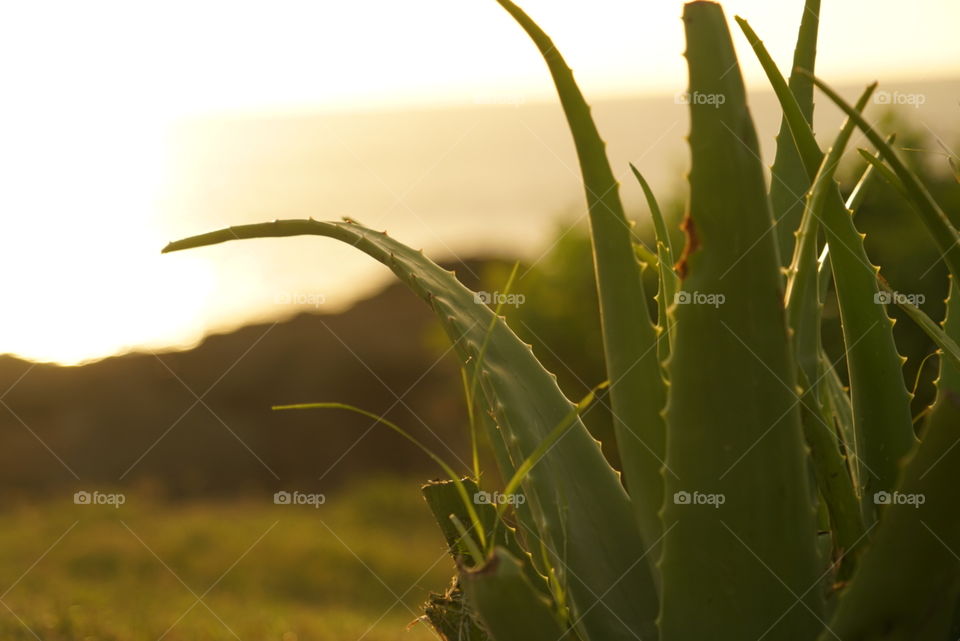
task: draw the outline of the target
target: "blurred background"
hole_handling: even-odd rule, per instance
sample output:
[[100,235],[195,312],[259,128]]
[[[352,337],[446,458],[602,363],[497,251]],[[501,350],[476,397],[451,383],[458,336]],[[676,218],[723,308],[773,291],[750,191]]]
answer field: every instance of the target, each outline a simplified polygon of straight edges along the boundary
[[[356,219],[423,250],[473,288],[501,292],[515,261],[525,304],[505,310],[514,330],[529,342],[572,399],[604,379],[585,210],[574,151],[542,60],[524,34],[493,1],[227,3],[205,2],[8,3],[0,11],[0,73],[6,96],[0,110],[0,203],[5,229],[0,245],[0,518],[0,635],[5,639],[432,639],[417,617],[430,591],[442,591],[453,569],[417,488],[440,471],[406,441],[370,420],[341,412],[271,412],[273,404],[332,400],[353,404],[401,424],[465,473],[470,450],[458,368],[427,307],[394,282],[386,269],[350,248],[317,237],[250,241],[161,256],[166,241],[220,227],[281,218]],[[522,2],[523,6],[553,36],[588,96],[640,237],[650,239],[648,213],[627,162],[645,173],[676,229],[684,208],[687,120],[680,2]],[[852,97],[870,80],[881,81],[867,115],[889,132],[951,216],[960,210],[960,192],[947,160],[960,146],[960,7],[952,0],[916,0],[908,11],[892,0],[877,0],[866,13],[858,3],[824,1],[817,73]],[[908,283],[934,318],[941,318],[945,276],[934,247],[895,192],[877,180],[857,217],[871,256],[892,284]],[[784,70],[788,70],[802,2],[724,1],[725,12],[748,18]],[[780,111],[744,38],[734,29],[766,164],[772,161]],[[932,397],[925,359],[934,347],[906,321],[895,326],[918,416]],[[585,418],[614,464],[608,413],[602,401]],[[836,109],[819,97],[816,127],[825,146],[842,119]],[[275,504],[276,491],[324,498],[321,504]],[[826,333],[840,356],[837,314],[828,303]],[[848,190],[863,166],[852,153],[841,175]]]

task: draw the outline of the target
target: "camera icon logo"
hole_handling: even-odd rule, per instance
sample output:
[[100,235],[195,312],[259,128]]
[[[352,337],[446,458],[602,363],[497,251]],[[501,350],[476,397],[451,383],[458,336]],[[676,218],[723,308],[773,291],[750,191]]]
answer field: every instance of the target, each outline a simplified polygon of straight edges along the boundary
[[892,502],[890,493],[886,491],[879,491],[874,494],[873,498],[875,505],[888,505]]
[[674,304],[689,304],[692,299],[690,292],[682,291],[676,291],[674,298]]
[[677,491],[673,496],[673,500],[675,504],[680,505],[689,505],[691,502],[691,494],[686,491]]
[[73,496],[73,502],[78,505],[87,505],[91,504],[91,496],[90,492],[86,491],[76,491]]
[[278,505],[287,505],[291,504],[292,500],[292,496],[290,492],[286,491],[279,491],[274,494],[273,499],[274,503]]
[[888,305],[893,303],[893,297],[891,293],[886,291],[879,291],[874,294],[874,304],[883,304]]

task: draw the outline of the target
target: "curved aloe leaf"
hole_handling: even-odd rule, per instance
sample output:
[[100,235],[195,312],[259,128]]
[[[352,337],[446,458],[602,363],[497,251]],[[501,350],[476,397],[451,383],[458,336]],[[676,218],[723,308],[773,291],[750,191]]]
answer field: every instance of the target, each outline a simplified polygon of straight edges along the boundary
[[[832,421],[825,411],[820,382],[826,372],[822,370],[820,325],[821,315],[820,285],[818,279],[817,232],[826,204],[836,193],[835,172],[855,126],[849,118],[842,128],[829,152],[825,155],[807,198],[793,259],[788,274],[787,308],[789,325],[792,329],[801,386],[803,408],[802,423],[806,440],[810,448],[818,485],[829,512],[837,556],[841,559],[839,578],[848,578],[852,572],[856,558],[856,545],[864,534],[858,499],[844,461],[841,455]],[[875,87],[868,87],[856,105],[861,109],[865,106]]]
[[960,278],[960,234],[920,180],[900,159],[894,150],[883,138],[864,118],[825,83],[808,72],[802,71],[839,107],[855,122],[890,166],[901,182],[903,187],[942,254],[943,259],[950,273],[956,278]]
[[[636,520],[616,472],[607,464],[598,445],[578,418],[526,479],[524,488],[546,545],[570,595],[573,617],[577,617],[585,638],[596,640],[632,639],[636,632],[655,640],[656,592]],[[288,220],[233,227],[171,243],[163,251],[174,251],[245,238],[279,237],[309,234],[331,237],[348,243],[392,269],[397,276],[432,307],[450,337],[463,364],[478,358],[483,343],[487,345],[479,381],[483,395],[501,430],[513,461],[525,460],[575,406],[563,396],[553,377],[542,367],[529,346],[520,341],[501,318],[496,320],[487,334],[495,315],[450,273],[422,255],[388,236],[352,222],[322,222],[310,220]]]
[[573,641],[577,638],[572,631],[563,627],[556,617],[548,601],[543,598],[530,583],[519,561],[505,549],[498,547],[482,567],[472,570],[461,570],[461,583],[470,603],[495,641]]
[[[871,161],[864,170],[846,202],[846,208],[851,212],[851,216],[855,216],[866,195],[867,188],[875,171],[874,165]],[[829,252],[829,244],[825,244],[819,258],[819,288],[821,301],[825,300],[832,280],[832,271],[830,267]],[[891,143],[895,140],[895,135],[890,135],[886,140]],[[871,157],[876,160],[878,155]]]
[[947,331],[942,329],[908,298],[894,291],[884,283],[880,283],[891,302],[898,305],[934,343],[938,347],[940,358],[948,364],[947,371],[951,368],[960,370],[960,347]]
[[905,199],[910,200],[910,195],[905,188],[900,180],[892,170],[883,163],[879,153],[871,154],[866,149],[858,149],[858,153],[868,164],[870,168],[875,170],[879,173],[886,183],[895,188]]
[[[893,322],[887,315],[877,281],[877,268],[871,265],[863,244],[863,236],[856,230],[849,212],[835,200],[831,200],[824,211],[824,224],[830,248],[831,265],[839,305],[851,387],[851,397],[862,466],[860,474],[864,497],[878,491],[889,491],[895,486],[902,459],[909,454],[915,443],[910,408],[910,397],[903,379],[902,362],[892,335]],[[868,502],[865,511],[868,516],[873,512]]]
[[[771,170],[771,181],[769,193],[779,244],[781,259],[785,261],[793,254],[794,232],[798,229],[803,209],[802,195],[807,192],[811,184],[788,124],[784,116],[777,137],[776,155]],[[793,68],[814,69],[815,64],[819,24],[820,0],[806,0],[800,25],[793,60]],[[789,89],[795,97],[803,117],[811,126],[814,112],[813,85],[810,79],[800,74],[792,73],[789,80]]]
[[657,246],[657,257],[659,289],[656,299],[658,304],[658,319],[659,331],[667,335],[668,341],[658,340],[658,358],[662,364],[666,361],[673,341],[672,328],[669,324],[667,309],[673,302],[679,284],[679,280],[673,266],[675,262],[672,243],[661,209],[648,183],[636,167],[631,163],[630,167],[643,191],[653,220]]
[[[827,202],[835,196],[837,191],[835,180],[836,170],[855,126],[848,118],[828,153],[823,158],[806,201],[792,261],[788,273],[787,305],[789,326],[793,329],[797,363],[814,387],[818,379],[820,341],[820,318],[821,304],[818,277],[818,242],[819,222],[823,217]],[[874,85],[866,89],[858,101],[857,107],[863,109],[874,89]]]
[[852,404],[847,390],[844,386],[836,369],[835,365],[821,348],[821,363],[823,399],[829,407],[829,413],[837,424],[838,434],[842,442],[848,469],[856,494],[860,496],[859,490],[862,486],[860,479],[859,448],[853,418]]
[[[950,359],[941,362],[938,398],[928,420],[921,444],[907,464],[896,492],[879,494],[876,501],[885,505],[882,519],[872,542],[861,560],[857,573],[841,598],[828,632],[820,639],[905,641],[947,639],[960,588],[960,475],[960,369]],[[954,279],[944,331],[955,341],[960,338],[960,295]]]
[[671,381],[667,409],[667,464],[676,476],[668,476],[664,516],[665,537],[661,565],[664,580],[660,624],[663,641],[711,638],[736,640],[766,638],[808,641],[819,632],[822,603],[816,585],[819,565],[815,543],[816,523],[810,495],[794,373],[786,326],[780,265],[758,145],[733,47],[720,5],[710,2],[692,2],[684,10],[691,96],[706,96],[691,102],[691,202],[686,226],[688,242],[681,264],[682,290],[675,306],[676,340],[668,367]]
[[[651,547],[660,539],[661,526],[658,514],[664,496],[660,474],[664,453],[664,428],[662,416],[666,392],[656,347],[658,340],[656,329],[650,319],[639,266],[635,258],[631,240],[631,229],[619,197],[618,184],[611,170],[605,151],[605,145],[598,132],[587,104],[574,79],[572,72],[551,40],[533,20],[509,0],[498,0],[533,40],[549,68],[573,137],[583,178],[589,212],[605,357],[615,431],[626,484],[637,514],[645,544]],[[654,548],[648,557],[652,567],[658,555]]]
[[[877,304],[879,291],[876,279],[876,268],[869,261],[863,245],[863,238],[856,229],[849,212],[844,206],[839,189],[834,189],[835,195],[826,201],[822,220],[831,249],[831,267],[836,286],[851,384],[851,396],[862,468],[860,477],[865,486],[863,494],[892,489],[896,482],[900,460],[909,453],[914,444],[909,394],[902,376],[902,361],[893,338],[892,322],[882,305]],[[823,160],[809,124],[800,115],[800,107],[756,35],[745,21],[739,21],[751,42],[781,104],[809,176],[815,176]],[[862,118],[855,108],[849,106],[848,117],[862,129]],[[865,515],[873,516],[871,504],[864,504]]]

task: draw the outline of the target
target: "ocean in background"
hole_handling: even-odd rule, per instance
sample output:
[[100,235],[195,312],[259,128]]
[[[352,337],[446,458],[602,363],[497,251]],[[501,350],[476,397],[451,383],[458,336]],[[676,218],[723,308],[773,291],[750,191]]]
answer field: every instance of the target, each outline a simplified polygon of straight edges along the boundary
[[[574,149],[559,105],[516,102],[431,110],[277,115],[194,119],[180,123],[171,139],[165,182],[157,206],[160,226],[170,239],[231,225],[285,218],[337,219],[348,216],[383,231],[441,261],[497,254],[537,260],[562,227],[585,222],[585,207]],[[381,286],[391,276],[387,270],[356,251],[324,238],[251,240],[200,250],[214,282],[198,313],[202,320],[191,337],[173,342],[193,342],[205,332],[228,329],[257,320],[287,316],[306,307],[339,310]],[[628,170],[631,161],[647,176],[661,201],[682,197],[688,163],[685,138],[688,130],[687,107],[675,95],[598,101],[592,109],[608,151],[628,211],[644,225],[647,215],[641,192]],[[867,113],[874,122],[893,106],[916,128],[927,129],[952,146],[960,142],[960,79],[881,87]],[[772,162],[780,111],[771,92],[750,95],[765,166]],[[817,95],[816,127],[824,147],[842,122],[840,112],[821,95]],[[862,88],[849,86],[843,93],[853,100]],[[867,144],[856,136],[850,148]]]

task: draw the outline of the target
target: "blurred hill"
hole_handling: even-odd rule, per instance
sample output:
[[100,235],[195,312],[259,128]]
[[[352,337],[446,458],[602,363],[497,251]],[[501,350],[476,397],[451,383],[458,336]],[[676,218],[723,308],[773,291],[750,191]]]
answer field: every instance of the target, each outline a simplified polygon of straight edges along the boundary
[[[171,496],[232,493],[265,488],[327,488],[351,476],[401,474],[423,479],[437,474],[433,464],[401,437],[366,418],[338,410],[272,412],[273,404],[338,400],[383,415],[409,430],[452,463],[468,459],[459,374],[454,360],[424,346],[435,341],[439,331],[428,308],[400,284],[394,284],[340,314],[302,313],[282,322],[253,325],[208,338],[188,352],[134,353],[73,367],[34,363],[0,355],[0,484],[10,491],[23,493],[64,487],[143,486]],[[64,331],[69,331],[69,317],[64,317]]]

